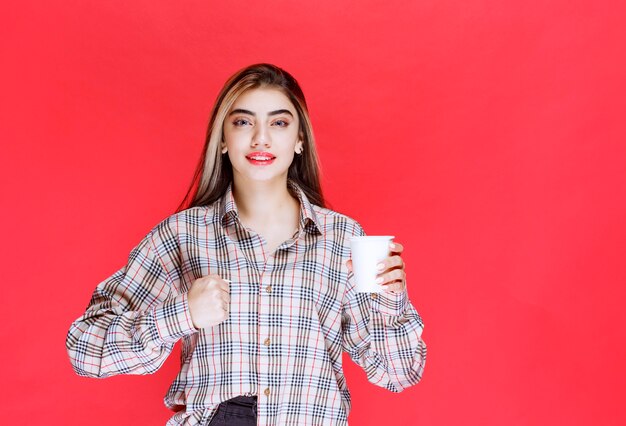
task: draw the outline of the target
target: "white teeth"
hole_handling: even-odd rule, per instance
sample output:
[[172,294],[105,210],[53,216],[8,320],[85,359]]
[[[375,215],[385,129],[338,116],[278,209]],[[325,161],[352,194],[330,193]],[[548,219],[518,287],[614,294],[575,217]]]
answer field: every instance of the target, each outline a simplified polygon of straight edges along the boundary
[[273,158],[269,157],[248,157],[251,159],[259,161],[265,161],[270,160]]

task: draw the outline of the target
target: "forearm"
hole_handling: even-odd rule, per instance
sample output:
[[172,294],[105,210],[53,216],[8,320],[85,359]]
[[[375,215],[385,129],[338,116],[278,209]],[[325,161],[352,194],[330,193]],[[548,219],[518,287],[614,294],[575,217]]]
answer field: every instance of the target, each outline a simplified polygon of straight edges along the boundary
[[118,374],[147,374],[155,372],[163,363],[171,351],[175,342],[183,336],[196,332],[189,316],[186,294],[167,300],[163,303],[140,312],[136,311],[121,312],[114,307],[93,306],[80,318],[73,323],[67,336],[66,344],[71,364],[77,374],[90,377],[105,377]]
[[407,299],[403,308],[400,312],[387,311],[373,300],[369,326],[371,337],[371,350],[379,356],[381,361],[376,370],[379,377],[372,377],[372,380],[382,380],[380,385],[392,391],[397,392],[416,384],[421,380],[426,360],[426,345],[421,336],[424,325],[419,315]]
[[353,360],[363,368],[370,382],[394,392],[398,392],[417,383],[421,379],[426,359],[426,346],[421,337],[423,326],[422,320],[408,300],[406,295],[390,295],[382,293],[377,295],[357,294],[347,312],[344,332],[345,346]]

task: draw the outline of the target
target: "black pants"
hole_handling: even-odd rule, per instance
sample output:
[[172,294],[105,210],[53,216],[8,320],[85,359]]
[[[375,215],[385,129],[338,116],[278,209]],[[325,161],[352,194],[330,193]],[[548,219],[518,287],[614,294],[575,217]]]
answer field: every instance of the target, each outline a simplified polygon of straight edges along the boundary
[[257,397],[255,396],[249,397],[243,396],[239,396],[223,402],[219,406],[209,425],[210,426],[256,426],[257,424],[256,418],[257,406]]

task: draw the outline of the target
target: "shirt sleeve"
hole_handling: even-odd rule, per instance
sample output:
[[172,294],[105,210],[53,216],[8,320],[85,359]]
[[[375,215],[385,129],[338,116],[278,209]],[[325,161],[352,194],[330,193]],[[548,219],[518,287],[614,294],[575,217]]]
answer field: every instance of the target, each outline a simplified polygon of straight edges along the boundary
[[[395,293],[355,293],[353,282],[353,275],[350,271],[348,275],[347,290],[342,311],[343,348],[350,356],[355,363],[363,368],[370,382],[394,392],[399,392],[419,382],[422,376],[426,359],[426,345],[421,336],[424,328],[423,321],[409,300],[406,291]],[[360,229],[357,235],[365,235]]]
[[173,348],[176,341],[182,337],[196,332],[190,317],[186,293],[178,293],[172,280],[165,269],[155,248],[155,231],[151,231],[130,253],[127,265],[98,285],[84,314],[71,324],[66,341],[69,358],[76,373],[82,376],[103,377],[119,374],[147,374],[155,372],[163,363]]

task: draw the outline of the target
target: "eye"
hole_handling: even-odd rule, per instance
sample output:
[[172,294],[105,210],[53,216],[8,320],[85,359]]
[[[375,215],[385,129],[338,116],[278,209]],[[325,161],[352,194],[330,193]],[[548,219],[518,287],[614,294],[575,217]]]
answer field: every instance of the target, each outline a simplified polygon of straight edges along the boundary
[[289,123],[288,121],[279,119],[279,120],[274,121],[274,123],[273,124],[279,127],[286,127],[290,124]]
[[240,127],[251,124],[249,120],[243,118],[239,118],[233,121],[233,125],[236,127]]

